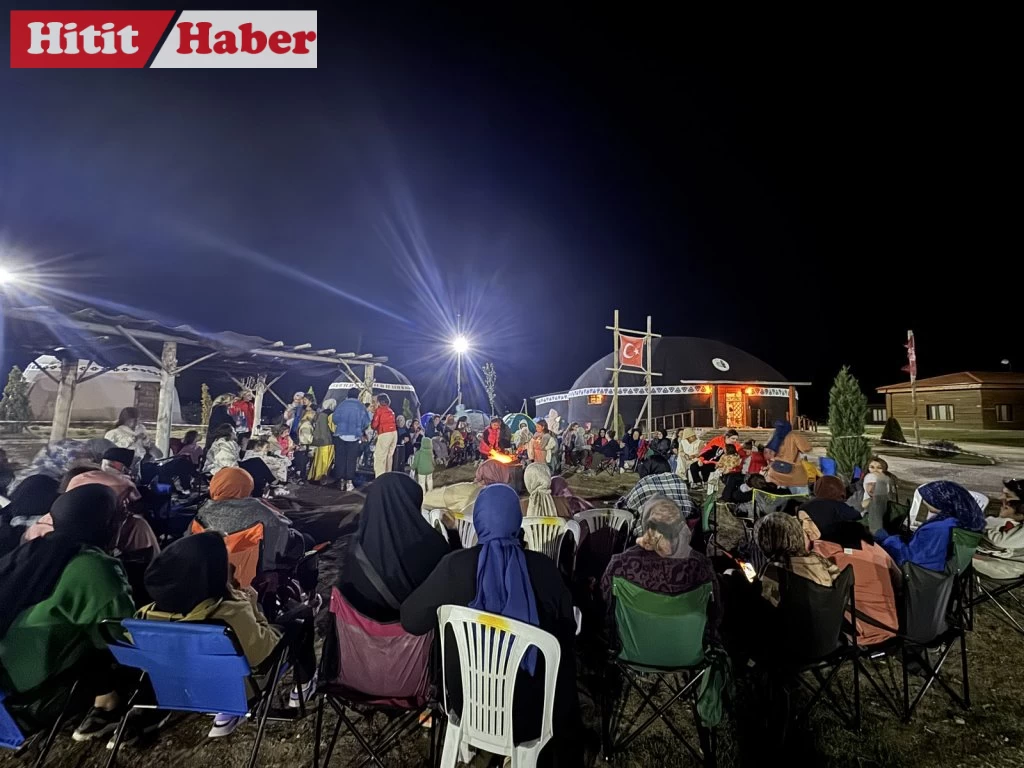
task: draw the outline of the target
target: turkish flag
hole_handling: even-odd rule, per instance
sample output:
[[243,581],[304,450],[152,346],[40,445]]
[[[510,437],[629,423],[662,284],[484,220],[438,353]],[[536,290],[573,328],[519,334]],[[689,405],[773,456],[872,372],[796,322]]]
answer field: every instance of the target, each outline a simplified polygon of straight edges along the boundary
[[632,337],[620,334],[620,365],[643,368],[643,350],[645,341],[644,337]]

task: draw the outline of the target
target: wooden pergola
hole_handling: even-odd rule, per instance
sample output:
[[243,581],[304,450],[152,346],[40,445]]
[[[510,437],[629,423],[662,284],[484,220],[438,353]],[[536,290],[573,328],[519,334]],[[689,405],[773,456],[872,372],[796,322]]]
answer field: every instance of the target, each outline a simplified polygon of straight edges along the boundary
[[[153,364],[161,372],[156,424],[156,445],[166,456],[169,446],[173,398],[176,376],[192,368],[226,375],[241,387],[243,376],[253,381],[255,428],[259,426],[263,400],[267,392],[284,404],[272,387],[290,368],[302,367],[315,376],[339,371],[361,389],[373,388],[373,367],[387,362],[387,358],[370,354],[340,353],[333,348],[314,350],[309,343],[288,346],[283,342],[227,331],[206,334],[186,325],[172,326],[128,315],[109,315],[92,308],[61,309],[53,306],[5,307],[4,315],[12,342],[35,355],[53,355],[61,361],[59,378],[43,370],[58,383],[50,443],[66,438],[77,384],[124,364]],[[90,369],[92,362],[104,369],[98,373]]]

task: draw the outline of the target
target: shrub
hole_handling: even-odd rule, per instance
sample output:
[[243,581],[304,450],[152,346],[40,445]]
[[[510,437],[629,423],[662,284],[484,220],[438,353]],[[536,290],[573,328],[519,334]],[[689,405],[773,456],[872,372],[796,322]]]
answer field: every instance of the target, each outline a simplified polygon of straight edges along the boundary
[[881,437],[882,441],[906,442],[906,440],[901,425],[895,417],[889,417],[885,423]]
[[955,443],[949,440],[939,440],[928,443],[923,449],[925,454],[932,457],[941,458],[950,458],[961,450]]

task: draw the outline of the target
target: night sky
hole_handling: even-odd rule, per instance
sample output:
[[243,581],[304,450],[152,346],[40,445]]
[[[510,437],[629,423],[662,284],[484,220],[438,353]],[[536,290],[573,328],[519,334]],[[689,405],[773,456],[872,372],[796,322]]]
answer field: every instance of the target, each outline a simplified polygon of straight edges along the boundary
[[0,248],[52,274],[51,285],[94,306],[112,306],[212,330],[229,329],[286,341],[386,355],[415,382],[428,409],[444,408],[455,394],[444,343],[461,312],[477,365],[491,359],[498,368],[500,400],[513,407],[525,396],[567,388],[586,366],[611,349],[612,309],[635,328],[651,313],[658,333],[718,338],[759,356],[793,380],[810,380],[801,409],[823,418],[829,384],[842,363],[850,364],[866,388],[901,380],[906,328],[917,331],[920,375],[999,368],[1004,356],[1024,371],[1019,342],[1021,265],[1018,231],[1019,127],[1009,50],[962,25],[941,29],[890,20],[861,30],[835,21],[752,29],[583,4],[574,10],[518,4],[383,4],[319,13],[319,70],[0,70]]

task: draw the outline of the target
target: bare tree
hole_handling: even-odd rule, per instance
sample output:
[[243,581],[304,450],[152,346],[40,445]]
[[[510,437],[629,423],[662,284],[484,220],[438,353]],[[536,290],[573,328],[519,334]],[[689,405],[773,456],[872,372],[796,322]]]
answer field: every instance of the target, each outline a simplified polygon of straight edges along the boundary
[[485,388],[489,403],[491,415],[495,415],[496,384],[497,376],[495,367],[492,362],[488,362],[483,365],[482,370],[484,377]]

